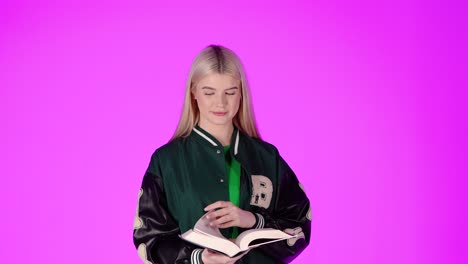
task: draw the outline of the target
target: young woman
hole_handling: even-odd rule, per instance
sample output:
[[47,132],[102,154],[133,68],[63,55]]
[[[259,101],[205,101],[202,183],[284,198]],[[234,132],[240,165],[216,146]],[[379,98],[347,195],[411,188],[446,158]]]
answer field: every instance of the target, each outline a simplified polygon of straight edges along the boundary
[[[192,65],[187,81],[184,107],[176,132],[169,142],[155,151],[143,178],[134,225],[133,238],[138,254],[145,264],[170,263],[286,263],[291,261],[301,253],[310,241],[311,210],[308,198],[294,173],[280,155],[274,146],[260,139],[252,110],[248,84],[243,66],[234,52],[222,46],[210,45],[197,56]],[[219,228],[226,237],[233,238],[246,229],[257,228],[276,228],[291,234],[299,234],[298,238],[273,243],[261,246],[234,258],[230,258],[218,253],[198,247],[182,240],[178,235],[192,228],[198,219],[206,213],[212,225]]]

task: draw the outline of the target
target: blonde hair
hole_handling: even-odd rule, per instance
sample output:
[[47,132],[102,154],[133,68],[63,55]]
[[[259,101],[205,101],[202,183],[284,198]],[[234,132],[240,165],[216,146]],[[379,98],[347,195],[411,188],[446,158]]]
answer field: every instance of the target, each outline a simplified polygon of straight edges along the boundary
[[216,73],[219,74],[226,74],[241,82],[241,100],[238,112],[233,119],[233,124],[245,133],[251,137],[260,138],[253,111],[249,87],[244,68],[238,56],[231,50],[225,47],[218,45],[209,45],[200,52],[193,62],[191,66],[185,89],[185,96],[183,108],[177,128],[173,136],[170,141],[180,137],[187,137],[200,119],[200,115],[197,104],[192,93],[192,89],[196,86],[197,82],[207,75]]

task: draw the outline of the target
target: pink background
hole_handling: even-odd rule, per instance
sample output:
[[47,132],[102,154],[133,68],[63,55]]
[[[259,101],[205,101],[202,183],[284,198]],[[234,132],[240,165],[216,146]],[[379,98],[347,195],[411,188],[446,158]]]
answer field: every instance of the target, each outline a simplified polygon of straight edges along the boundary
[[153,151],[168,140],[174,131],[181,109],[185,82],[191,61],[201,49],[210,44],[221,44],[233,49],[244,62],[251,85],[256,115],[263,138],[276,145],[306,188],[313,210],[311,244],[294,263],[467,263],[466,162],[467,132],[467,36],[466,5],[442,1],[390,1],[386,3],[330,1],[254,1],[198,1],[75,1],[66,4],[59,1],[2,1],[0,5],[0,133],[1,187],[0,263],[140,263],[132,242],[133,221],[141,180]]

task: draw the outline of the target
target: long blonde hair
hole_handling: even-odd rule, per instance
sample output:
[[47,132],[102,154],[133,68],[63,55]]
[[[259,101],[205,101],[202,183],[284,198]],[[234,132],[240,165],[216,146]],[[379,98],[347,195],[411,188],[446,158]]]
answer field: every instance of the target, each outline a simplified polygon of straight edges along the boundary
[[220,74],[225,74],[229,75],[235,79],[240,81],[241,85],[241,100],[238,112],[233,119],[233,124],[249,136],[261,139],[257,128],[251,101],[250,91],[244,68],[238,56],[231,50],[225,47],[218,45],[209,45],[200,52],[193,62],[191,66],[185,89],[185,96],[183,108],[177,128],[173,136],[170,141],[180,137],[187,137],[198,122],[200,117],[199,109],[192,93],[192,89],[196,86],[197,82],[207,75],[215,73]]

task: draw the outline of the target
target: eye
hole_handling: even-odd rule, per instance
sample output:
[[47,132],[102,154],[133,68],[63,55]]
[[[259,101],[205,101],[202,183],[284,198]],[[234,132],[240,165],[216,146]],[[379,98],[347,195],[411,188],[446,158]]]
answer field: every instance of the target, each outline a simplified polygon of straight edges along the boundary
[[227,95],[235,95],[235,92],[226,92]]
[[214,93],[206,93],[204,94],[209,96],[211,95],[214,95]]

